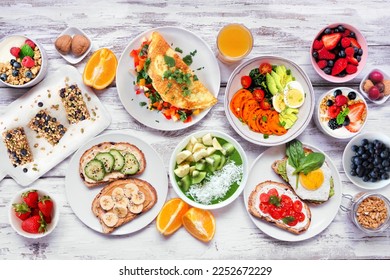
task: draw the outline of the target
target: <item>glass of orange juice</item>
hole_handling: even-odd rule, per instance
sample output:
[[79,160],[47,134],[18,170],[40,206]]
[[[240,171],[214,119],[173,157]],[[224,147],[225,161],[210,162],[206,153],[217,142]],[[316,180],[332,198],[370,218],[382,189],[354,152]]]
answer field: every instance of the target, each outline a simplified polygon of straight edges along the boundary
[[253,38],[251,33],[248,28],[241,24],[228,24],[221,29],[218,34],[217,41],[217,47],[219,52],[218,56],[221,61],[228,63],[233,63],[241,60],[249,54],[252,49],[253,45]]

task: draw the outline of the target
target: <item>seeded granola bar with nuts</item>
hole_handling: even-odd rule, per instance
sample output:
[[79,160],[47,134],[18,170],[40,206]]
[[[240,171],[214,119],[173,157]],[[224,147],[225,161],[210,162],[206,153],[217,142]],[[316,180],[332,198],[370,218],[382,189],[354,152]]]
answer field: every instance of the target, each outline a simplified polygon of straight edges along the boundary
[[82,95],[80,88],[75,84],[61,89],[59,93],[67,114],[67,118],[70,124],[74,124],[85,120],[91,118],[87,107]]
[[27,138],[23,127],[16,127],[18,128],[11,129],[3,132],[3,140],[5,144],[11,161],[14,167],[15,167],[29,163],[33,161],[33,157],[31,152]]
[[61,139],[67,130],[61,123],[57,121],[57,119],[50,116],[47,110],[40,110],[35,116],[29,123],[29,127],[33,130],[39,134],[37,135],[43,137],[52,145],[56,145]]

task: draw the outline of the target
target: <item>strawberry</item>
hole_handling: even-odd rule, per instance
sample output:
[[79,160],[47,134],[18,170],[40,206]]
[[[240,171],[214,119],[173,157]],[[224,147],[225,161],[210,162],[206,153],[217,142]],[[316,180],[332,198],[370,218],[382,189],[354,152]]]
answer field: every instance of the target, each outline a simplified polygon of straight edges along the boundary
[[35,61],[29,56],[25,56],[22,60],[22,65],[28,68],[30,68],[34,67],[35,63]]
[[29,39],[28,38],[25,42],[25,44],[29,45],[34,51],[35,46],[36,46],[34,42],[33,42]]
[[335,105],[333,105],[329,107],[327,113],[328,111],[328,116],[332,119],[336,118],[339,113],[340,113],[341,109],[341,108]]
[[324,45],[324,46],[327,50],[331,50],[335,48],[340,40],[342,35],[340,34],[342,33],[333,33],[331,34],[327,34],[322,36],[322,41]]
[[319,60],[317,63],[320,69],[322,69],[326,67],[327,65],[327,61],[325,60]]
[[38,205],[38,207],[41,212],[42,212],[43,216],[47,217],[51,217],[53,209],[53,202],[49,196],[44,196],[39,200]]
[[31,210],[25,202],[18,204],[12,204],[15,214],[18,218],[24,221],[25,220],[30,217],[31,213]]
[[352,47],[347,47],[345,50],[346,56],[349,57],[347,56],[352,57],[354,56],[354,48]]
[[335,54],[330,52],[324,47],[318,51],[318,57],[321,61],[321,59],[331,60],[335,59]]
[[31,190],[22,194],[22,197],[25,203],[31,208],[37,208],[38,204],[38,194],[37,190]]
[[354,133],[358,132],[361,128],[363,124],[360,122],[350,122],[350,124],[344,127],[348,130],[353,133]]
[[347,64],[347,60],[344,58],[340,58],[335,61],[334,66],[332,69],[331,75],[332,74],[334,76],[338,75],[340,73],[346,68]]
[[350,46],[351,44],[351,42],[349,38],[345,37],[341,39],[341,46],[344,48],[346,48]]
[[357,66],[359,64],[358,60],[354,57],[353,56],[351,57],[352,56],[347,56],[346,58],[348,62],[349,63]]
[[316,50],[320,50],[323,46],[323,45],[322,41],[318,40],[315,40],[313,44],[313,49]]
[[21,50],[19,47],[12,47],[10,50],[11,55],[12,55],[16,58],[18,58]]
[[353,74],[357,72],[357,66],[352,64],[348,64],[346,68],[346,72],[349,74]]
[[362,116],[366,109],[366,107],[364,103],[362,102],[360,103],[356,103],[349,106],[348,105],[349,111],[348,116],[350,120],[351,123],[359,122],[362,120]]
[[40,212],[38,208],[34,208],[36,209],[30,209],[32,210],[31,215],[32,216],[34,216],[39,215],[39,211]]
[[42,233],[46,231],[46,227],[47,225],[43,217],[42,213],[39,214],[41,215],[38,215],[30,217],[24,221],[23,221],[21,226],[24,231],[30,233]]
[[335,105],[340,107],[346,104],[347,104],[348,100],[349,99],[345,96],[341,94],[341,95],[336,96],[335,99],[335,103],[334,103]]
[[44,219],[47,224],[50,224],[52,221],[52,217],[50,216],[48,217],[44,216]]
[[344,37],[348,37],[350,35],[351,31],[349,29],[345,29],[345,30],[342,35]]
[[350,38],[351,44],[353,47],[357,47],[359,49],[362,47],[360,45],[355,38]]

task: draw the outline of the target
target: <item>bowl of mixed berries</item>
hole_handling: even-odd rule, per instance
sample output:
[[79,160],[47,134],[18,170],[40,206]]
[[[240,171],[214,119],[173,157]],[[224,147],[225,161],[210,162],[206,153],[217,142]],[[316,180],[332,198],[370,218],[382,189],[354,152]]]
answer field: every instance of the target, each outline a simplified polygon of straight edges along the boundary
[[323,78],[328,81],[336,83],[341,83],[349,81],[356,77],[363,69],[367,61],[368,51],[367,44],[365,39],[358,29],[348,24],[342,23],[335,23],[326,27],[319,32],[311,44],[310,53],[312,65],[318,74]]

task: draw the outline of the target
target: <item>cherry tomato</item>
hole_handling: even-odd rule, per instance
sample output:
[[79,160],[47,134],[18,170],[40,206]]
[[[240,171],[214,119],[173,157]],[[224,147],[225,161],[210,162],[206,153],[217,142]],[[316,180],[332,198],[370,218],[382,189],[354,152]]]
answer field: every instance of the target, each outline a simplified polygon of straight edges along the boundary
[[303,208],[302,202],[298,200],[296,200],[293,204],[293,208],[295,212],[299,212],[298,213],[302,211],[302,206]]
[[269,209],[269,213],[270,215],[273,219],[278,220],[280,219],[282,215],[281,216],[281,212],[276,209]]
[[274,188],[273,188],[269,190],[268,193],[269,196],[279,196],[278,191]]
[[305,214],[301,212],[300,212],[295,215],[296,219],[300,222],[303,222],[305,219]]
[[270,213],[269,212],[269,205],[265,203],[260,203],[259,207],[262,212],[266,214]]
[[250,76],[242,76],[241,79],[241,83],[243,87],[243,88],[247,89],[245,88],[249,88],[252,82],[252,80]]
[[292,199],[288,196],[283,194],[281,196],[281,203],[283,208],[290,209],[292,207],[293,203]]
[[268,110],[271,109],[271,105],[268,101],[268,100],[264,98],[260,103],[260,108],[264,110]]
[[297,225],[298,221],[295,217],[294,220],[288,223],[289,226],[293,226]]
[[269,202],[269,194],[263,193],[261,193],[260,198],[260,202],[267,203]]
[[261,102],[264,98],[265,94],[263,90],[261,89],[255,89],[252,93],[255,99],[259,102]]
[[262,63],[259,68],[260,74],[265,75],[268,73],[271,73],[272,69],[272,68],[271,64],[267,63]]

